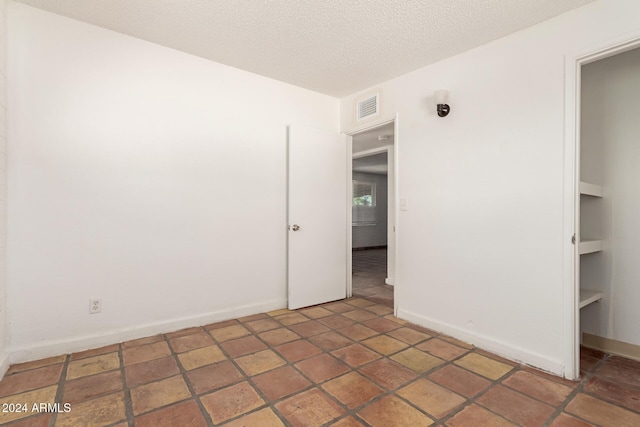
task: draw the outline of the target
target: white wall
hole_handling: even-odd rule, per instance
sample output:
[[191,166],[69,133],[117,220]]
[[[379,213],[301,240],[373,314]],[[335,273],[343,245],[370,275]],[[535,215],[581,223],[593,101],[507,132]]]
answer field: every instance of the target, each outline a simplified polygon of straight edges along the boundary
[[352,248],[361,248],[387,245],[387,214],[388,200],[387,179],[386,175],[357,172],[353,172],[353,179],[358,181],[367,182],[372,182],[376,184],[376,225],[352,226]]
[[[285,306],[286,125],[294,123],[339,130],[339,100],[19,4],[9,6],[9,82],[9,229],[8,288],[10,333],[13,362],[61,353],[206,322]],[[102,298],[102,314],[88,315],[88,300],[93,297]]]
[[[399,212],[397,278],[396,294],[400,316],[448,333],[504,355],[560,374],[566,361],[563,321],[567,304],[563,302],[563,253],[570,241],[563,233],[564,66],[565,56],[630,32],[640,33],[640,3],[634,0],[601,0],[509,36],[376,86],[382,89],[382,116],[399,113],[398,151],[399,199],[407,198],[408,210]],[[437,118],[432,97],[434,89],[449,88],[451,112],[447,118]],[[354,95],[342,99],[342,129],[348,131],[352,125]]]
[[600,304],[593,304],[581,310],[581,319],[584,332],[633,344],[640,345],[640,313],[638,309],[640,302],[640,264],[636,261],[640,248],[640,195],[638,191],[640,147],[638,136],[640,132],[640,48],[586,65],[582,70],[582,130],[581,134],[582,154],[581,176],[586,180],[603,185],[605,189],[605,197],[601,199],[584,200],[589,203],[586,214],[598,214],[598,218],[587,218],[592,223],[599,219],[599,224],[588,224],[583,233],[593,230],[593,237],[604,239],[606,249],[601,253],[581,257],[582,267],[581,282],[587,288],[604,291],[604,298]]
[[7,307],[6,296],[7,279],[6,278],[6,246],[7,242],[6,221],[7,199],[7,174],[6,170],[7,152],[7,144],[6,140],[7,134],[7,77],[7,0],[0,0],[0,379],[9,367],[8,348],[7,318],[6,311]]

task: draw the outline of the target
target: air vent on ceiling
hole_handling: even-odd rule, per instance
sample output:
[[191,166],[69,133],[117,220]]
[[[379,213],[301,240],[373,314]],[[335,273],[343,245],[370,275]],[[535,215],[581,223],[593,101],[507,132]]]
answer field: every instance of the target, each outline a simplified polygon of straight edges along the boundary
[[357,103],[357,121],[376,115],[379,111],[378,99],[378,93]]

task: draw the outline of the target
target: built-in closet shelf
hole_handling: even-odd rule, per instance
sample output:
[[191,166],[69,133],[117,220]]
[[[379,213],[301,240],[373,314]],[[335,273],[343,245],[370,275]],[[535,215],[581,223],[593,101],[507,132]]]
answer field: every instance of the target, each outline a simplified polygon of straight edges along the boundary
[[602,299],[602,292],[595,291],[583,289],[580,289],[579,309],[594,302],[598,301]]
[[585,240],[580,242],[579,249],[579,253],[580,255],[592,253],[602,251],[603,247],[603,240]]
[[579,184],[579,190],[581,195],[584,195],[596,197],[603,197],[603,187],[601,186],[581,181]]

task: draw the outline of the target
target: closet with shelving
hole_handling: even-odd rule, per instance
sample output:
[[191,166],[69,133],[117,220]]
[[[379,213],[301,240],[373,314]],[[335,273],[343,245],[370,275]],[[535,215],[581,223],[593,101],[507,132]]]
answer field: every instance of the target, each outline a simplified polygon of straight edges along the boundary
[[579,299],[581,340],[584,345],[640,359],[640,239],[640,49],[635,49],[581,66],[580,146],[579,229],[575,239],[578,245],[580,294]]

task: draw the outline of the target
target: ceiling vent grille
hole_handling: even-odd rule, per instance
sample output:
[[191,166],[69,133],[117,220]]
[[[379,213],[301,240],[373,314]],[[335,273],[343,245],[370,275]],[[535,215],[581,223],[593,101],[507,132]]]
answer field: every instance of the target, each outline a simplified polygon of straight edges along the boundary
[[379,110],[379,106],[378,102],[379,100],[378,93],[357,103],[357,119],[358,121],[378,114]]

